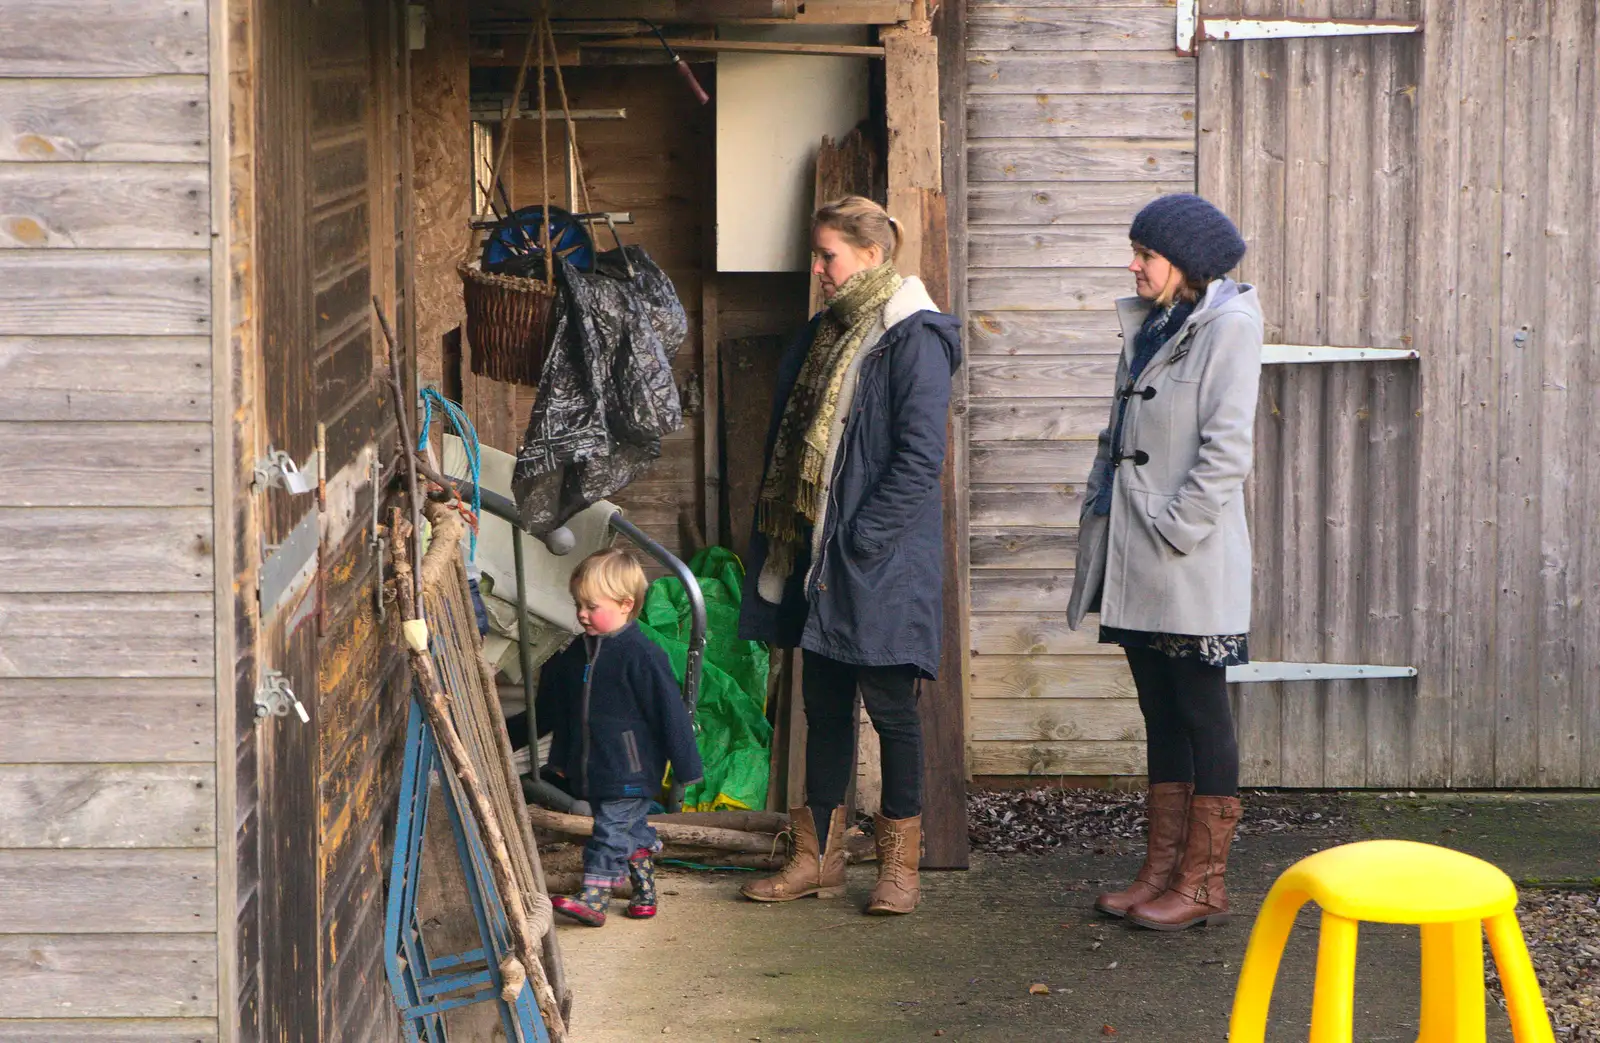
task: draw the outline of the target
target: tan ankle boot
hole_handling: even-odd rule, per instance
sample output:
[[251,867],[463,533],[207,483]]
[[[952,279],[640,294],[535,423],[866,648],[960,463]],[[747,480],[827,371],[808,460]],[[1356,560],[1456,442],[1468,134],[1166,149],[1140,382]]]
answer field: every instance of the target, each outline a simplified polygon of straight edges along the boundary
[[1172,883],[1161,896],[1134,906],[1126,915],[1130,921],[1144,927],[1162,931],[1178,931],[1203,923],[1209,926],[1225,923],[1231,918],[1225,888],[1225,873],[1229,851],[1241,813],[1240,800],[1236,797],[1196,795],[1191,799],[1187,835],[1181,862]]
[[1132,906],[1160,897],[1172,881],[1186,837],[1189,805],[1194,785],[1187,783],[1161,783],[1150,786],[1146,802],[1147,836],[1147,856],[1133,883],[1121,891],[1101,894],[1095,903],[1096,910],[1111,916],[1124,917]]
[[839,898],[845,894],[845,809],[838,806],[831,811],[825,850],[820,842],[810,806],[790,808],[790,828],[792,835],[792,852],[787,863],[777,874],[748,884],[741,888],[741,893],[750,900],[762,902],[785,902],[809,896],[821,898]]
[[918,872],[921,842],[920,816],[897,820],[888,819],[880,815],[875,816],[876,845],[878,854],[878,877],[870,902],[865,911],[873,915],[903,915],[913,911],[920,901],[920,889]]

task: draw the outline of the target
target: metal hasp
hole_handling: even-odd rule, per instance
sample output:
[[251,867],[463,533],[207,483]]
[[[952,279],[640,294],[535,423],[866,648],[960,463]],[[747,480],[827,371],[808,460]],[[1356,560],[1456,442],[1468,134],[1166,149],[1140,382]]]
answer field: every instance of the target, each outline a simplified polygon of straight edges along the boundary
[[1264,344],[1262,350],[1262,364],[1329,363],[1418,360],[1421,354],[1413,349],[1272,344]]
[[269,669],[264,672],[254,700],[258,719],[271,716],[286,717],[292,709],[304,724],[310,722],[309,713],[293,691],[286,678],[281,672]]
[[1270,662],[1253,662],[1246,665],[1227,667],[1227,681],[1231,683],[1377,679],[1384,678],[1413,678],[1419,675],[1416,667],[1341,664]]
[[[445,1011],[478,1003],[497,1003],[505,1039],[517,1043],[549,1043],[548,1031],[538,1010],[531,985],[524,985],[510,1004],[503,999],[501,963],[511,951],[510,927],[478,828],[463,811],[465,796],[453,772],[441,765],[436,740],[415,697],[411,701],[385,920],[385,966],[408,1043],[446,1043]],[[430,780],[437,773],[441,783],[437,793],[447,813],[480,942],[479,948],[456,954],[429,954],[417,908],[424,840],[429,813],[436,811]]]
[[270,619],[284,605],[298,595],[316,572],[320,542],[320,518],[318,510],[312,509],[306,513],[281,544],[265,546],[259,577],[258,595],[262,620]]
[[319,456],[314,452],[303,470],[286,451],[269,448],[267,455],[254,464],[253,486],[258,492],[273,487],[282,488],[294,495],[309,493],[317,487],[316,477],[319,467]]
[[[682,689],[683,699],[693,721],[703,670],[704,651],[707,643],[707,616],[703,594],[692,572],[684,562],[625,518],[620,510],[608,518],[608,525],[674,574],[683,585],[691,606],[691,630]],[[531,644],[526,621],[527,607],[521,538],[527,531],[522,525],[514,503],[507,497],[487,489],[476,489],[482,510],[509,523],[513,529],[513,544],[516,557],[519,642],[530,735],[536,737],[535,701],[531,665]],[[669,794],[668,811],[675,812],[681,809],[684,786],[675,782]],[[458,481],[458,493],[467,501],[473,497],[475,489],[471,481]],[[531,746],[532,772],[537,777],[537,745],[534,741]]]
[[1194,56],[1198,42],[1215,41],[1269,40],[1414,34],[1422,32],[1421,22],[1400,20],[1287,18],[1279,19],[1203,17],[1200,13],[1200,0],[1177,0],[1176,49],[1180,55]]

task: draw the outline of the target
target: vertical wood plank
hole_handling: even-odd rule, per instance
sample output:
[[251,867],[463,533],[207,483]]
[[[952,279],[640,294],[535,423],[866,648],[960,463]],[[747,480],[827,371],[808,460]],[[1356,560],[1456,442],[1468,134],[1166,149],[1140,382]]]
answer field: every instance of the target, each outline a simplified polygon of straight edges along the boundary
[[1538,511],[1538,784],[1542,786],[1585,786],[1584,759],[1584,737],[1582,665],[1584,657],[1582,543],[1593,512],[1583,510],[1595,492],[1584,487],[1582,454],[1587,422],[1597,414],[1585,408],[1584,356],[1595,352],[1595,325],[1583,326],[1594,296],[1593,279],[1572,278],[1578,273],[1595,271],[1594,240],[1587,235],[1589,212],[1594,206],[1594,155],[1585,131],[1595,118],[1595,5],[1554,2],[1547,34],[1548,120],[1541,130],[1547,165],[1542,243],[1545,251],[1544,322],[1538,338],[1540,374],[1535,412],[1539,422]]
[[[1369,247],[1372,141],[1366,130],[1373,125],[1368,82],[1373,72],[1371,41],[1360,37],[1327,40],[1328,138],[1328,212],[1325,336],[1333,344],[1370,344],[1367,281],[1372,256]],[[1364,662],[1363,572],[1376,565],[1364,551],[1372,534],[1362,466],[1367,463],[1367,431],[1373,420],[1367,407],[1370,367],[1360,363],[1326,366],[1321,433],[1322,484],[1325,494],[1322,589],[1320,611],[1323,634],[1321,657],[1324,662]],[[1367,682],[1332,681],[1324,683],[1324,784],[1357,788],[1367,783]],[[1354,17],[1373,17],[1371,2],[1356,8]]]
[[1454,661],[1454,784],[1464,786],[1494,785],[1497,722],[1495,625],[1498,604],[1496,558],[1497,483],[1502,477],[1498,435],[1500,342],[1499,317],[1502,284],[1505,64],[1505,10],[1497,3],[1475,0],[1461,5],[1465,14],[1461,114],[1460,228],[1456,246],[1460,268],[1457,349],[1461,362],[1458,405],[1461,427],[1456,449],[1457,486],[1452,507],[1459,515],[1453,550],[1453,611],[1449,617],[1451,654]]
[[1502,213],[1500,260],[1503,270],[1494,336],[1498,344],[1498,407],[1494,412],[1498,458],[1496,474],[1494,652],[1493,694],[1496,708],[1494,755],[1496,785],[1517,787],[1541,784],[1539,760],[1540,711],[1548,666],[1539,662],[1541,622],[1540,493],[1544,476],[1565,477],[1565,458],[1558,445],[1541,446],[1540,406],[1550,401],[1539,385],[1543,378],[1541,359],[1550,349],[1543,320],[1545,203],[1549,157],[1545,139],[1549,129],[1548,0],[1529,0],[1505,8],[1504,48],[1504,160],[1501,167]]
[[1414,553],[1415,583],[1412,601],[1412,645],[1420,676],[1412,721],[1411,778],[1414,785],[1449,785],[1454,778],[1453,703],[1455,660],[1450,651],[1456,511],[1456,444],[1460,422],[1459,396],[1460,366],[1455,343],[1459,314],[1457,235],[1461,212],[1461,91],[1466,57],[1461,51],[1466,23],[1464,6],[1447,0],[1427,0],[1424,11],[1422,79],[1418,89],[1419,132],[1416,248],[1408,268],[1410,284],[1435,290],[1412,297],[1410,316],[1420,357],[1422,427],[1418,474],[1418,507]]
[[[1583,744],[1583,783],[1589,787],[1600,786],[1600,613],[1591,609],[1600,603],[1600,527],[1592,524],[1595,503],[1600,500],[1600,438],[1591,422],[1583,425],[1583,454],[1581,522],[1576,528],[1581,538],[1578,575],[1584,578],[1580,593],[1588,609],[1582,613],[1580,643]],[[1593,197],[1600,180],[1600,79],[1591,61],[1582,80],[1579,126],[1590,128],[1588,210],[1586,231],[1587,261],[1573,270],[1594,271],[1600,262],[1600,205]],[[1591,283],[1588,288],[1587,328],[1590,332],[1589,350],[1583,352],[1580,375],[1585,394],[1582,400],[1585,417],[1600,416],[1600,361],[1596,357],[1593,331],[1600,328],[1600,296]],[[1585,7],[1584,35],[1576,42],[1580,54],[1593,54],[1600,45],[1600,27],[1596,23],[1598,13]]]

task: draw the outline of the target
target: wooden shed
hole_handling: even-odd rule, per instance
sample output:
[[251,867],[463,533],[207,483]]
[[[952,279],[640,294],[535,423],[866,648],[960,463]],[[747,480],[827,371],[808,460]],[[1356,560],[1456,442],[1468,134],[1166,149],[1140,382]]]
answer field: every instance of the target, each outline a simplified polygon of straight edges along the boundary
[[1125,227],[1138,205],[1161,191],[1200,191],[1236,218],[1251,248],[1239,276],[1261,290],[1269,342],[1249,500],[1256,555],[1254,665],[1234,688],[1245,784],[1262,786],[1591,787],[1600,784],[1600,680],[1595,673],[1600,562],[1592,518],[1599,501],[1590,418],[1597,401],[1600,92],[1594,0],[1503,3],[1480,0],[1225,0],[970,3],[966,25],[966,228],[952,251],[965,254],[970,342],[968,444],[971,610],[969,769],[976,775],[1140,775],[1142,727],[1124,666],[1093,635],[1065,630],[1080,492],[1106,412],[1118,343],[1111,301],[1127,292]]
[[[809,279],[791,261],[725,258],[738,157],[783,153],[733,137],[721,120],[760,91],[701,107],[628,19],[658,22],[706,83],[816,73],[747,63],[749,56],[853,63],[865,111],[814,104],[842,138],[859,114],[883,161],[883,194],[917,239],[905,263],[970,323],[951,427],[946,653],[941,684],[927,694],[931,862],[964,865],[963,786],[969,776],[1136,776],[1143,771],[1140,720],[1120,658],[1063,625],[1082,484],[1109,401],[1129,218],[1155,193],[1199,189],[1236,217],[1252,247],[1243,274],[1263,290],[1271,348],[1250,499],[1257,551],[1256,665],[1236,687],[1246,783],[1277,786],[1600,786],[1600,548],[1588,522],[1600,502],[1595,365],[1600,188],[1595,0],[1233,0],[1179,1],[595,0],[563,13],[560,54],[590,192],[668,270],[692,319],[676,368],[690,417],[652,473],[618,500],[674,550],[741,539],[753,424],[762,424],[776,341],[810,310]],[[379,941],[407,686],[380,604],[374,505],[393,480],[398,454],[371,297],[396,321],[407,377],[464,401],[488,444],[514,450],[530,404],[525,392],[472,375],[455,266],[471,246],[474,159],[532,107],[506,88],[527,37],[529,5],[501,0],[0,0],[0,471],[11,493],[0,528],[0,1040],[379,1040],[397,1036]],[[519,129],[508,175],[518,206],[567,169]],[[257,714],[298,702],[310,720]]]

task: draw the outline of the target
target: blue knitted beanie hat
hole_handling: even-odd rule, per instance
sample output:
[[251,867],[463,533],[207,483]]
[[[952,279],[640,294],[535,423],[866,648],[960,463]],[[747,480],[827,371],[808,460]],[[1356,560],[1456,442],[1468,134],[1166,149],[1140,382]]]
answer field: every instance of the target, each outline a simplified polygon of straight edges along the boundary
[[1161,197],[1146,205],[1135,217],[1129,232],[1130,239],[1160,254],[1181,269],[1190,279],[1203,282],[1222,276],[1236,267],[1245,254],[1247,247],[1233,222],[1215,206],[1199,196],[1191,194],[1175,194]]

